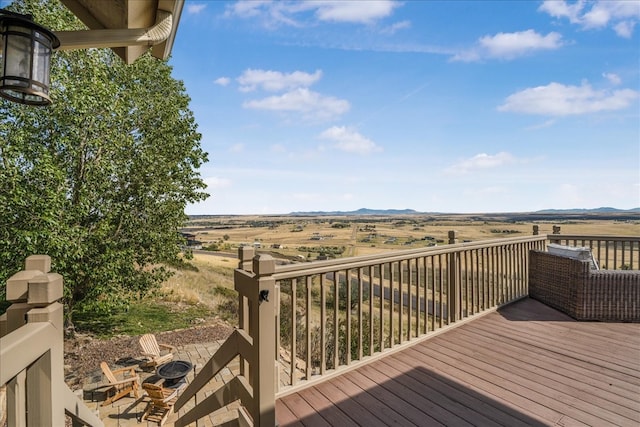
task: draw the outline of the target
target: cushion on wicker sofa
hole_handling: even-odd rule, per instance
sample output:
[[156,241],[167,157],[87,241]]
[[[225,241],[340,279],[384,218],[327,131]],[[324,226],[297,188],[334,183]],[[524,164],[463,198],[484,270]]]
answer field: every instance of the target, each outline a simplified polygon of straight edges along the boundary
[[589,261],[592,269],[597,270],[599,269],[597,261],[596,261],[590,248],[586,247],[579,247],[569,246],[551,243],[549,244],[547,249],[550,254],[566,257],[577,260],[585,261]]

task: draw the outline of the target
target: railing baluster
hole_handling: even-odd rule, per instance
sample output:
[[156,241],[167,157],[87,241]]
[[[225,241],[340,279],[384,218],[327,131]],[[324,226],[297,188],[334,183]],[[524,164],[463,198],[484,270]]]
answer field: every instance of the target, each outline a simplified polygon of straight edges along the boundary
[[399,290],[398,294],[399,298],[398,315],[398,327],[399,331],[398,336],[398,343],[402,344],[404,336],[404,324],[403,320],[404,306],[404,285],[405,277],[404,272],[403,261],[398,261],[398,284]]
[[394,319],[393,321],[394,313],[394,302],[395,298],[394,285],[394,275],[393,264],[389,263],[388,265],[389,269],[389,308],[390,306],[389,313],[389,325],[390,331],[389,333],[390,337],[389,342],[389,348],[393,348],[394,344]]
[[422,283],[420,271],[420,260],[424,258],[419,259],[417,257],[415,260],[415,265],[416,279],[415,283],[416,291],[416,298],[415,317],[416,319],[415,336],[418,337],[420,336],[421,314],[421,285]]
[[423,298],[424,303],[423,308],[423,333],[425,334],[429,331],[429,327],[428,323],[429,317],[428,313],[429,311],[429,296],[428,294],[429,290],[428,281],[429,277],[427,263],[427,256],[421,258],[423,266],[423,284],[424,288],[423,293]]
[[351,274],[350,269],[345,269],[346,287],[346,338],[345,340],[346,344],[345,348],[346,354],[346,365],[351,365],[351,324],[352,320],[351,317],[352,311],[351,307],[352,302],[351,293]]
[[363,287],[362,272],[362,268],[358,268],[358,273],[357,271],[358,279],[358,344],[358,360],[361,360],[363,356],[363,336],[362,332],[363,322],[363,312],[362,314],[363,306],[363,297],[362,293]]
[[407,328],[406,339],[407,341],[411,340],[412,330],[412,318],[413,306],[412,302],[413,296],[413,283],[412,276],[413,278],[412,267],[412,261],[410,258],[407,262],[407,298]]
[[[444,325],[444,318],[445,308],[443,299],[443,290],[444,286],[443,283],[444,279],[443,264],[443,255],[439,253],[438,258],[438,284],[439,288],[438,292],[439,306],[440,311],[439,312],[439,326],[441,329]],[[449,322],[448,316],[446,321]],[[448,307],[447,312],[448,314]]]
[[384,330],[384,309],[385,305],[384,290],[384,278],[383,280],[384,272],[384,264],[378,264],[379,280],[379,343],[379,347],[380,351],[383,351],[385,347]]
[[306,370],[305,375],[307,380],[309,380],[312,373],[311,348],[311,337],[312,333],[311,326],[311,319],[312,313],[311,309],[312,287],[312,276],[306,276],[306,316],[306,325],[305,323],[306,331]]
[[297,312],[296,308],[297,304],[297,279],[293,278],[291,282],[291,306],[290,310],[291,322],[291,333],[290,378],[290,384],[294,386],[297,382],[297,377],[296,373],[297,369]]
[[430,259],[431,273],[430,271],[431,285],[431,296],[430,300],[431,310],[431,332],[435,331],[436,327],[436,276],[435,261],[435,257],[431,256]]
[[333,369],[338,369],[339,365],[339,334],[340,336],[339,320],[339,271],[333,271],[334,291],[334,354],[334,362]]
[[326,309],[326,299],[325,278],[325,274],[320,274],[320,308],[321,312],[320,315],[321,319],[320,326],[320,351],[321,355],[320,366],[320,375],[324,375],[326,370],[326,359],[327,355],[326,348],[326,324],[327,320]]
[[374,278],[375,268],[372,264],[369,267],[369,356],[372,356],[374,353],[374,327],[375,323],[374,314]]
[[471,255],[470,251],[464,251],[464,270],[463,268],[464,275],[465,299],[464,306],[467,312],[462,314],[462,317],[467,317],[473,313],[473,301],[472,296],[471,283],[470,279],[471,273],[470,257]]

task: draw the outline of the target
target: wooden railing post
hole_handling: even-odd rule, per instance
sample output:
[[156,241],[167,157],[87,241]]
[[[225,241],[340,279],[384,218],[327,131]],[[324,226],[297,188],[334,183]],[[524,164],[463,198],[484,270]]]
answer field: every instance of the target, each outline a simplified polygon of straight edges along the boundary
[[258,303],[250,304],[250,334],[253,340],[254,360],[258,361],[256,367],[251,367],[252,384],[254,396],[254,411],[252,415],[255,426],[266,427],[272,427],[276,425],[275,410],[275,386],[277,353],[276,344],[276,335],[280,328],[276,323],[275,302],[277,298],[277,291],[273,274],[275,270],[275,259],[269,255],[262,254],[253,257],[253,271],[255,275],[258,298]]
[[539,235],[539,226],[537,225],[533,225],[533,235]]
[[239,259],[238,268],[243,270],[251,272],[253,271],[253,258],[255,254],[255,251],[253,247],[246,246],[242,246],[238,248],[238,261]]
[[49,322],[55,329],[55,339],[51,349],[26,369],[26,373],[20,374],[8,383],[7,408],[9,425],[64,425],[65,421],[64,415],[63,328],[63,306],[56,301],[63,297],[63,279],[58,273],[50,273],[51,260],[49,256],[41,255],[33,255],[26,259],[24,270],[17,273],[7,280],[6,291],[7,300],[14,302],[7,311],[7,333],[13,332],[27,323]]
[[[255,252],[254,247],[244,246],[238,247],[238,268],[249,272],[253,272],[253,259]],[[239,294],[239,303],[238,324],[239,328],[249,332],[249,306],[248,299],[243,295]],[[240,357],[240,374],[248,378],[250,377],[248,375],[250,367],[246,360]]]
[[[559,226],[554,225],[552,230],[553,235],[557,235],[561,234],[561,227]],[[555,239],[552,237],[550,237],[550,242],[553,243],[560,243],[560,240],[556,239]]]
[[[447,294],[448,324],[459,320],[459,314],[458,316],[459,309],[460,287],[458,270],[459,260],[459,252],[452,252],[448,254],[448,290]],[[448,232],[449,244],[454,244],[459,243],[457,239],[458,235],[457,231],[452,230]]]

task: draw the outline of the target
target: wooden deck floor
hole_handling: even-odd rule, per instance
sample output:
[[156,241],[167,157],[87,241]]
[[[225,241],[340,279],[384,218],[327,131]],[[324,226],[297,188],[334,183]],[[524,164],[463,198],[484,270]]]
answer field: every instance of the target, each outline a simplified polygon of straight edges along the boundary
[[276,413],[280,426],[364,426],[369,427],[393,425],[501,426],[545,425],[640,426],[640,324],[578,322],[534,300],[526,299],[467,324],[336,378],[279,399],[276,404]]

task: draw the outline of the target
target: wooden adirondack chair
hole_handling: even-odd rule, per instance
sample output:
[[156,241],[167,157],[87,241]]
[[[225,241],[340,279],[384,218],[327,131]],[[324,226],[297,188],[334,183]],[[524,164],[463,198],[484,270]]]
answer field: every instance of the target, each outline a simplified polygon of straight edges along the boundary
[[178,393],[179,389],[173,389],[167,388],[151,383],[143,383],[142,386],[146,392],[150,399],[141,420],[157,422],[160,427],[164,424],[171,413],[174,405],[178,397]]
[[142,366],[149,367],[156,367],[161,364],[166,363],[172,360],[174,355],[171,353],[176,351],[175,347],[170,345],[157,343],[155,336],[152,334],[145,334],[138,340],[143,351],[143,355],[148,359]]
[[[113,395],[105,400],[101,405],[104,406],[113,402],[133,392],[135,397],[138,398],[139,378],[135,372],[135,368],[131,367],[117,369],[112,371],[109,367],[107,363],[103,361],[100,365],[103,372],[109,383],[110,388],[107,391],[107,395],[113,392]],[[122,379],[118,379],[116,375],[120,375],[121,373]]]

